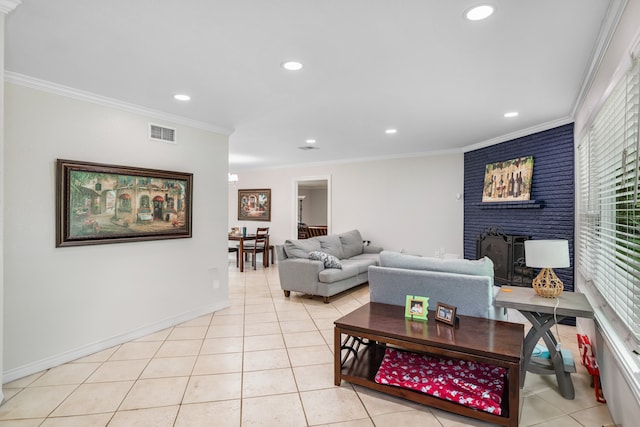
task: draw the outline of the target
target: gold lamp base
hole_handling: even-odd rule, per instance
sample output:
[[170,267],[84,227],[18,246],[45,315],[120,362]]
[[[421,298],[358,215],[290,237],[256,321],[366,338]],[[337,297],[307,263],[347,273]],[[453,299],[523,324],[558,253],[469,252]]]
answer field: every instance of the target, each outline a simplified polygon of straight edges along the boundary
[[547,298],[554,298],[559,296],[563,290],[563,283],[556,275],[552,268],[542,268],[539,274],[532,282],[532,286],[536,293],[541,296]]

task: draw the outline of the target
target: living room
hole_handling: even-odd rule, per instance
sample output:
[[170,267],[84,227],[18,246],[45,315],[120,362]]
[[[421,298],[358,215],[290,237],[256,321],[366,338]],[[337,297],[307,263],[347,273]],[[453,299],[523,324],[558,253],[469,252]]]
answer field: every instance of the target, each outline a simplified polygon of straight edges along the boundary
[[[164,118],[178,129],[180,145],[155,145],[150,149],[146,133],[148,121],[158,119],[144,108],[111,106],[100,97],[10,73],[5,75],[3,164],[3,250],[4,254],[3,295],[3,355],[0,363],[7,382],[203,314],[223,309],[229,302],[226,238],[230,226],[256,227],[257,222],[237,222],[237,190],[245,188],[271,188],[273,201],[270,231],[275,244],[293,236],[296,228],[296,201],[291,182],[302,177],[322,177],[330,180],[330,230],[337,232],[358,228],[365,238],[384,248],[431,256],[439,252],[468,258],[466,202],[479,203],[481,194],[467,191],[466,154],[485,146],[416,156],[329,163],[308,164],[286,168],[253,170],[228,170],[229,135],[224,129],[204,129]],[[197,178],[194,188],[194,234],[192,239],[55,249],[55,158],[72,159],[192,172]],[[639,1],[629,1],[583,106],[574,116],[499,142],[507,143],[558,128],[578,136],[607,91],[638,32]],[[636,394],[626,386],[628,376],[622,367],[608,378],[609,405],[625,426],[640,416]],[[612,349],[606,357],[608,369],[618,366]],[[227,172],[237,172],[239,180],[235,186],[227,182]],[[595,337],[593,325],[581,324],[584,331]],[[524,148],[508,159],[530,154]],[[506,160],[503,155],[496,154],[488,162]],[[541,159],[533,168],[546,168]]]

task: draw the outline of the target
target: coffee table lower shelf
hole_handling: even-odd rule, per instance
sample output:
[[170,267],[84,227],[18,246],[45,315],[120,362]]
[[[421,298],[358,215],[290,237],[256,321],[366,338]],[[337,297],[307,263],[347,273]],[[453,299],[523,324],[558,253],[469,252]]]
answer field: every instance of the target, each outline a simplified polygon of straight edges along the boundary
[[352,357],[341,366],[340,379],[351,383],[387,394],[453,413],[505,426],[513,426],[513,420],[509,415],[509,381],[505,381],[504,397],[502,403],[502,415],[497,415],[475,409],[453,402],[416,391],[400,387],[376,383],[375,378],[385,353],[387,345],[374,342],[363,342],[363,349],[358,352],[357,357]]
[[[339,387],[343,380],[384,393],[461,415],[509,427],[518,427],[519,409],[520,372],[524,333],[524,326],[519,324],[459,315],[456,327],[436,322],[434,312],[429,311],[427,321],[415,321],[404,318],[404,307],[371,302],[334,321],[334,384]],[[416,391],[394,386],[375,383],[375,376],[381,364],[387,347],[393,347],[407,351],[454,359],[473,361],[506,368],[507,373],[501,408],[502,415],[493,414]]]
[[[504,397],[502,403],[502,413],[507,416],[497,415],[475,409],[453,402],[416,391],[400,387],[376,383],[375,376],[382,362],[387,346],[376,342],[363,343],[356,357],[351,357],[342,364],[340,375],[340,379],[345,381],[387,394],[457,414],[505,426],[513,426],[513,420],[509,416],[510,412],[509,403],[509,381],[505,381]],[[515,411],[520,410],[516,406]]]

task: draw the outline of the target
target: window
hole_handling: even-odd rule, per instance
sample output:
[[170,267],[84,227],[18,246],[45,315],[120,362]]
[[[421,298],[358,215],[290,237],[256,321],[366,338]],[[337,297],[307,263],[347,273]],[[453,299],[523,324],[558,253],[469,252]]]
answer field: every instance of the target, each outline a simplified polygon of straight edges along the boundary
[[140,197],[140,206],[141,210],[151,211],[150,210],[150,202],[149,197],[148,195],[144,195]]
[[609,306],[610,311],[627,327],[627,334],[635,339],[634,347],[639,348],[640,338],[640,278],[640,151],[639,127],[640,73],[637,59],[632,67],[617,85],[596,116],[590,129],[581,142],[577,152],[578,169],[579,221],[578,230],[579,240],[578,265],[589,286],[594,286]]

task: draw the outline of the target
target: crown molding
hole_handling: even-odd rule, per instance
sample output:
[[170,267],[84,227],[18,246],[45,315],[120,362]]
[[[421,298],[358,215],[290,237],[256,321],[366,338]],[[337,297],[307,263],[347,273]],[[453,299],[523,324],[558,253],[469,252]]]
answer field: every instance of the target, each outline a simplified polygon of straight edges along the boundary
[[230,167],[240,172],[260,170],[267,170],[314,167],[342,164],[367,162],[384,160],[449,155],[461,154],[483,148],[531,135],[568,124],[575,120],[571,117],[564,117],[559,119],[534,126],[470,145],[458,148],[446,149],[390,155],[340,159],[315,162],[301,163],[292,163],[280,165],[273,165],[253,166],[236,162],[230,162]]
[[228,136],[233,133],[233,130],[211,124],[189,119],[184,117],[150,109],[140,106],[115,99],[76,89],[10,71],[5,71],[5,80],[6,82],[44,91],[67,97],[108,107],[135,114],[141,115],[158,120],[166,121],[191,127],[221,134]]
[[0,12],[7,14],[11,12],[21,4],[23,2],[20,0],[0,0]]
[[229,164],[230,168],[240,172],[263,170],[273,170],[295,168],[307,168],[356,163],[360,163],[409,158],[439,156],[457,154],[463,154],[463,148],[455,148],[453,149],[448,149],[417,152],[385,155],[362,157],[346,158],[312,162],[306,162],[292,163],[273,165],[255,165],[238,162],[234,162],[230,160]]
[[465,153],[490,146],[527,136],[571,123],[574,121],[573,117],[566,117],[544,123],[524,129],[497,137],[464,147],[463,150]]

